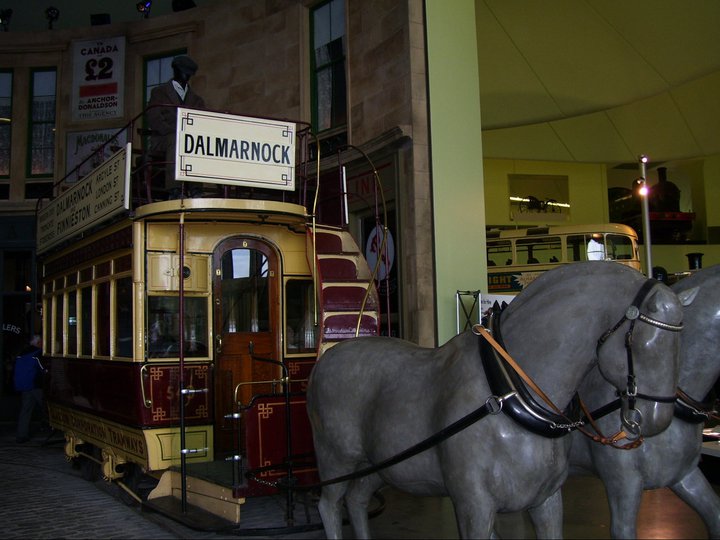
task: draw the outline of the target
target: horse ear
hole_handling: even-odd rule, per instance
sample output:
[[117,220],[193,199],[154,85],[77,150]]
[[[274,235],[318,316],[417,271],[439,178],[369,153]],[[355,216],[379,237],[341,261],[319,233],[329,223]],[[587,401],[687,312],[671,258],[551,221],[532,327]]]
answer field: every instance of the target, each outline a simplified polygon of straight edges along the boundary
[[689,306],[693,302],[697,295],[699,291],[699,287],[693,287],[693,288],[682,291],[677,295],[680,301],[683,306]]

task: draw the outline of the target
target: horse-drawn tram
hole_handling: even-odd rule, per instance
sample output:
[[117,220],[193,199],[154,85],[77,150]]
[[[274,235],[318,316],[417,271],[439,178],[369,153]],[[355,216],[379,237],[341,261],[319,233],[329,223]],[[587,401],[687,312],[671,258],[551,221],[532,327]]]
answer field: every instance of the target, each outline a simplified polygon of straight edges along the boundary
[[[324,203],[314,174],[308,175],[308,129],[298,124],[219,114],[223,121],[250,125],[239,144],[257,145],[258,156],[225,156],[220,164],[177,154],[179,175],[197,173],[203,185],[202,197],[170,199],[156,189],[157,179],[168,167],[137,156],[129,143],[81,180],[59,184],[56,198],[40,202],[38,212],[38,252],[41,265],[45,354],[50,362],[50,379],[47,397],[51,426],[65,433],[67,457],[80,465],[89,477],[99,474],[133,493],[148,475],[160,480],[144,502],[170,512],[198,508],[220,518],[221,523],[239,524],[242,505],[254,497],[277,493],[277,484],[309,483],[316,479],[311,432],[306,411],[305,388],[308,376],[321,351],[346,337],[378,334],[379,304],[372,273],[344,223],[319,224],[319,215],[342,216]],[[265,148],[279,129],[285,145],[275,156],[299,156],[291,163],[262,163]],[[178,129],[194,111],[179,109]],[[275,174],[282,187],[271,186]],[[288,513],[294,503],[288,494]]]

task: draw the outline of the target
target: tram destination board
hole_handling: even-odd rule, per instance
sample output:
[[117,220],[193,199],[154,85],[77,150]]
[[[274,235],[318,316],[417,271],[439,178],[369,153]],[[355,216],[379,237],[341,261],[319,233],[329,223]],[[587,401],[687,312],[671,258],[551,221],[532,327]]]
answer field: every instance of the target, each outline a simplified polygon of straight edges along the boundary
[[293,191],[295,187],[295,140],[296,124],[288,122],[189,109],[178,108],[176,136],[175,177],[179,181],[192,181]]
[[42,253],[65,240],[77,235],[119,213],[129,209],[130,169],[130,158],[131,144],[130,143],[115,153],[107,160],[70,188],[59,195],[38,211],[37,218],[37,252]]

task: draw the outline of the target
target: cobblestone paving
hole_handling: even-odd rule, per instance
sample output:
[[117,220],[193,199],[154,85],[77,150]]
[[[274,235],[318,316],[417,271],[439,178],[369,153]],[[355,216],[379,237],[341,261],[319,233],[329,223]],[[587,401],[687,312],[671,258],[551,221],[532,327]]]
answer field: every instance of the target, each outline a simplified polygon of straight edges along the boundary
[[[39,434],[24,444],[15,443],[14,424],[3,422],[0,427],[0,528],[3,538],[13,539],[78,538],[167,539],[185,538],[198,539],[218,539],[243,537],[242,531],[234,531],[228,534],[193,530],[163,515],[142,510],[139,504],[128,505],[122,500],[123,492],[119,487],[101,480],[93,482],[84,479],[81,472],[65,460],[62,435]],[[257,530],[252,532],[252,538],[281,538],[300,539],[325,538],[322,530],[313,530],[292,534],[264,535]],[[257,514],[261,509],[254,509],[256,515],[242,526],[251,529],[255,527],[262,528],[263,520]],[[267,508],[269,514],[282,516],[282,508]]]

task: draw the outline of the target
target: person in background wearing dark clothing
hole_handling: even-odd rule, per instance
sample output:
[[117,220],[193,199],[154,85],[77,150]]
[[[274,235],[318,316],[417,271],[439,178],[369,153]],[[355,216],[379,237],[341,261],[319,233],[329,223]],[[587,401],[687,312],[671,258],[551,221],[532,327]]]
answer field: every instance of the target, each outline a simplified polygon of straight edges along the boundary
[[[151,131],[149,153],[152,158],[160,159],[166,161],[165,187],[170,194],[169,198],[179,198],[181,185],[174,180],[176,143],[177,107],[181,107],[193,109],[205,109],[205,103],[202,97],[195,93],[189,85],[189,80],[196,72],[198,68],[197,64],[187,55],[181,55],[174,58],[171,65],[173,69],[173,78],[153,89],[148,103],[147,118],[149,127]],[[193,195],[199,195],[200,186],[198,183],[193,190]]]
[[16,358],[14,373],[14,381],[15,389],[21,393],[21,402],[16,434],[17,443],[27,442],[30,438],[30,425],[35,408],[39,408],[44,418],[44,401],[42,383],[45,370],[40,360],[42,352],[42,338],[38,335],[34,335],[30,341],[29,348]]

